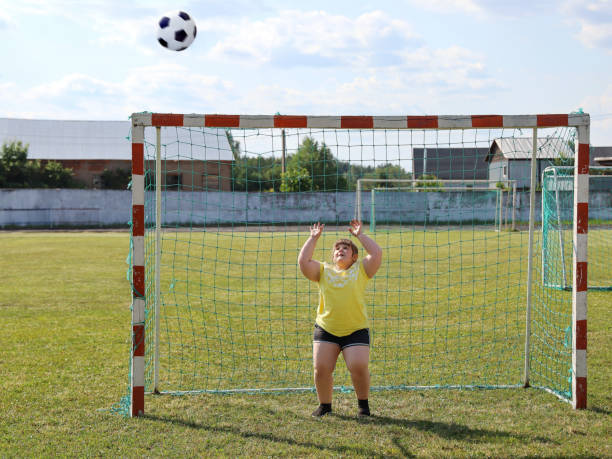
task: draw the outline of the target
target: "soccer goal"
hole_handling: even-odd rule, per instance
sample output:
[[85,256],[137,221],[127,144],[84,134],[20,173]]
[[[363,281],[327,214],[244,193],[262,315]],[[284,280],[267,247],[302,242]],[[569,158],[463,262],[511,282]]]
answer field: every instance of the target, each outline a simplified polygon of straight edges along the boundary
[[[327,261],[335,239],[348,236],[347,223],[356,216],[366,219],[365,197],[355,191],[369,178],[411,180],[414,149],[446,151],[451,159],[447,167],[439,163],[439,170],[426,169],[441,180],[477,181],[485,159],[470,152],[488,152],[499,138],[533,146],[526,158],[521,157],[522,175],[508,177],[520,186],[504,186],[504,202],[483,204],[479,194],[501,195],[501,191],[447,191],[441,193],[376,190],[376,214],[382,230],[372,235],[383,249],[383,264],[366,291],[372,340],[371,355],[372,390],[539,388],[584,409],[586,402],[586,288],[589,173],[589,118],[588,114],[504,116],[290,116],[196,115],[141,113],[132,115],[132,204],[130,267],[132,315],[129,393],[122,401],[125,412],[137,417],[145,412],[145,400],[158,394],[261,393],[276,391],[312,391],[312,335],[319,288],[300,274],[296,259],[314,221],[326,224],[314,258]],[[573,275],[569,291],[548,288],[539,274],[543,263],[536,199],[540,169],[548,164],[535,140],[548,137],[575,150],[572,241],[567,240]],[[500,210],[516,217],[516,231],[490,231]],[[337,363],[335,389],[351,390],[352,384],[343,362]],[[490,175],[501,163],[491,154]],[[426,208],[412,200],[430,199]],[[394,204],[383,210],[384,199]]]
[[[370,223],[370,231],[376,232],[377,222],[397,221],[398,211],[402,213],[401,222],[438,226],[440,222],[444,225],[455,224],[487,224],[497,231],[516,229],[515,222],[517,203],[517,184],[515,180],[507,180],[503,181],[475,179],[471,180],[448,179],[383,179],[362,178],[357,180],[356,199],[356,218]],[[365,200],[363,195],[370,187],[370,196],[369,215],[361,209]],[[427,193],[422,195],[412,193]]]
[[[542,277],[544,285],[548,287],[568,290],[572,289],[572,235],[574,188],[574,168],[566,166],[550,166],[543,171],[542,186]],[[612,167],[591,166],[589,177],[589,241],[588,254],[589,264],[588,289],[612,291],[612,274],[609,263],[612,258]]]

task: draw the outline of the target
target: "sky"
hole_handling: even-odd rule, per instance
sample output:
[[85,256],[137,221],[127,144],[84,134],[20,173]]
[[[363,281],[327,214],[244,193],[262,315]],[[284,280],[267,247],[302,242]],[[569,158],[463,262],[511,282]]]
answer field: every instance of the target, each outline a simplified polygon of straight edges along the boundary
[[[592,115],[591,144],[598,146],[612,145],[612,0],[307,0],[203,0],[178,2],[157,0],[137,1],[97,0],[0,0],[0,117],[84,120],[126,120],[133,112],[318,115],[441,115],[566,113],[581,110]],[[172,52],[156,43],[157,22],[167,11],[186,11],[197,21],[198,37],[186,51]]]

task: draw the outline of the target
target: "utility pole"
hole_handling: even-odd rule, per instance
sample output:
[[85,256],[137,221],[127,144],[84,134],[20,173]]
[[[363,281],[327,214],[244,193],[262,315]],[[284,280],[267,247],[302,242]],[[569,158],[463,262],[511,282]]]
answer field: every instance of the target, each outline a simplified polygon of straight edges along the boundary
[[284,173],[286,172],[285,157],[286,159],[286,144],[285,129],[282,129],[281,133],[282,139],[282,149],[281,168],[281,172]]

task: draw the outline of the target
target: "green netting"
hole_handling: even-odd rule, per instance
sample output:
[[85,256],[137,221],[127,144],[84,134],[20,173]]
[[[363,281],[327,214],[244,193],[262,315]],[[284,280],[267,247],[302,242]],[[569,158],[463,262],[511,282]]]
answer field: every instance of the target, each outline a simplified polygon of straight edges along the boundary
[[[574,172],[572,167],[553,166],[546,169],[543,174],[542,197],[543,231],[542,257],[544,262],[542,269],[543,283],[548,287],[570,290],[572,285],[572,240],[574,185]],[[588,280],[588,288],[594,290],[612,290],[612,276],[608,263],[612,256],[612,168],[591,166],[589,180],[589,236],[588,259],[589,263]]]
[[[162,128],[161,164],[160,279],[157,317],[155,291],[156,254],[155,129],[147,127],[145,148],[146,212],[146,390],[168,393],[289,390],[312,390],[312,334],[318,297],[317,286],[300,275],[296,258],[313,222],[326,222],[326,229],[316,248],[315,259],[328,260],[333,241],[348,235],[347,224],[355,215],[368,224],[376,215],[375,239],[384,251],[383,265],[369,286],[367,295],[372,337],[371,360],[372,388],[473,388],[520,387],[524,383],[530,165],[532,140],[518,130],[465,129],[461,130],[222,129]],[[533,339],[530,347],[531,383],[569,399],[568,378],[571,374],[571,295],[548,286],[541,274],[543,249],[537,236],[532,321]],[[575,129],[538,129],[538,175],[549,164],[572,160]],[[341,358],[335,373],[336,388],[347,389],[352,385]],[[155,343],[159,346],[158,378],[155,382]],[[358,179],[379,179],[375,182],[358,187]],[[461,187],[445,185],[444,180],[460,180]],[[372,189],[378,187],[372,207]]]

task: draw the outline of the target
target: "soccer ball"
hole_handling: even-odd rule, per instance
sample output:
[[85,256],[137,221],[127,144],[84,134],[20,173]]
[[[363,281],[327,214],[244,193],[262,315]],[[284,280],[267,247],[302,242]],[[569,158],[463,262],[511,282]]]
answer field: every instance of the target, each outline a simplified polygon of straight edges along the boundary
[[158,42],[165,48],[175,51],[181,51],[187,48],[195,39],[197,32],[196,23],[186,12],[180,11],[164,15],[158,22],[158,33],[157,31]]

